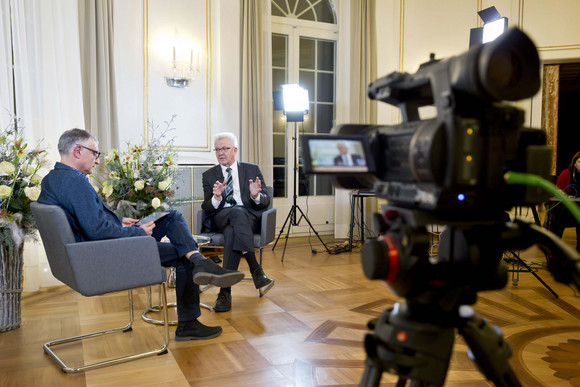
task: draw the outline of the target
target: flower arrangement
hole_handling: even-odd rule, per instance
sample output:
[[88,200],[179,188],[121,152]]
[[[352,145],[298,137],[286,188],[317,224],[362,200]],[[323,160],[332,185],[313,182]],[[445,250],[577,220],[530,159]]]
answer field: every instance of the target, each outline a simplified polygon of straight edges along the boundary
[[12,247],[16,244],[20,244],[24,237],[33,235],[36,229],[35,224],[30,208],[30,203],[37,200],[40,194],[40,185],[42,178],[39,174],[40,169],[48,164],[46,157],[47,152],[38,145],[33,150],[27,150],[28,146],[20,132],[19,119],[12,118],[11,122],[0,134],[0,239],[3,244]]
[[168,126],[156,137],[159,127],[150,123],[151,138],[148,144],[134,145],[127,143],[127,150],[123,153],[114,148],[105,155],[105,166],[106,170],[97,177],[93,176],[93,185],[108,206],[119,216],[138,219],[155,212],[161,211],[174,204],[175,189],[171,189],[177,174],[177,153],[174,147],[174,139],[168,139],[167,135],[174,117],[168,122],[164,123]]

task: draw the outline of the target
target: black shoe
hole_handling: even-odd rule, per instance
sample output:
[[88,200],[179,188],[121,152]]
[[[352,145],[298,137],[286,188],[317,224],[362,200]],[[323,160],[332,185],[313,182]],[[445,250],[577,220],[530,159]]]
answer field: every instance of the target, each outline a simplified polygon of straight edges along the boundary
[[256,289],[260,289],[267,286],[272,285],[273,285],[274,281],[274,280],[269,278],[265,275],[263,270],[262,268],[258,268],[252,272],[252,276],[255,286]]
[[201,285],[211,285],[219,287],[231,287],[244,279],[244,273],[240,271],[224,269],[209,259],[204,259],[195,263],[193,279],[194,283]]
[[175,340],[177,341],[200,340],[211,339],[219,336],[222,332],[222,328],[219,326],[210,327],[203,324],[196,319],[196,320],[184,322],[178,322],[175,334]]
[[216,303],[215,308],[214,307],[215,312],[226,312],[231,310],[231,302],[232,298],[230,293],[222,292],[221,291],[218,295]]

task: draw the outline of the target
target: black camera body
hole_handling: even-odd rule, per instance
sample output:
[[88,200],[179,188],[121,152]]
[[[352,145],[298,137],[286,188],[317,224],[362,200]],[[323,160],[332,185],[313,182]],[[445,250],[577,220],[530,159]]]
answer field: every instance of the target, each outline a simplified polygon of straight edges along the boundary
[[[355,135],[363,142],[368,169],[365,173],[347,167],[326,171],[332,175],[335,186],[351,189],[373,189],[378,196],[388,199],[390,204],[407,208],[429,211],[443,221],[482,220],[499,209],[505,210],[517,205],[529,205],[546,201],[547,195],[535,188],[507,185],[503,175],[508,171],[528,172],[547,178],[550,174],[551,152],[543,130],[524,128],[524,111],[501,101],[512,101],[531,97],[538,91],[540,84],[540,68],[538,54],[532,41],[519,29],[511,29],[493,42],[475,47],[463,54],[443,61],[433,59],[421,65],[415,74],[394,72],[370,84],[368,88],[368,97],[399,107],[404,121],[398,125],[388,126],[348,124],[335,127],[328,141],[337,142]],[[312,172],[325,159],[317,160],[317,149],[313,150],[309,143],[315,138],[320,141],[321,136],[303,136],[305,172]],[[419,120],[419,108],[430,104],[436,108],[436,118]]]

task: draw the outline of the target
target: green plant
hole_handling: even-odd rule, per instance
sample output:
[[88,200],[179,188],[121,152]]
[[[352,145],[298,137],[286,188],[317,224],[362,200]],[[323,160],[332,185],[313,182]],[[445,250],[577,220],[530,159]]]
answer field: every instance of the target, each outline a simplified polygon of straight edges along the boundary
[[159,133],[159,127],[149,123],[151,138],[147,144],[134,145],[127,142],[127,150],[123,152],[113,149],[107,153],[105,157],[104,170],[93,176],[93,180],[95,188],[108,206],[119,216],[139,219],[152,213],[164,210],[177,202],[173,187],[177,174],[177,152],[174,146],[174,138],[167,138],[168,133],[172,130],[171,125],[175,116],[173,116],[169,122],[165,122],[166,127]]

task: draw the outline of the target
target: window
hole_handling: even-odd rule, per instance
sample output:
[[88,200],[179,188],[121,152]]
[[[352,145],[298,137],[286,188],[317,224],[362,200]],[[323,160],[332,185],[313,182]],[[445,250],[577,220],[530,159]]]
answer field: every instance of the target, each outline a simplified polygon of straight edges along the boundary
[[302,171],[300,149],[298,153],[298,176],[294,176],[294,125],[297,125],[297,133],[329,133],[335,121],[336,46],[335,33],[337,29],[333,7],[331,1],[287,0],[272,0],[273,25],[272,30],[272,81],[274,93],[280,92],[283,84],[296,83],[309,91],[310,109],[302,123],[286,123],[282,109],[277,111],[276,100],[273,115],[274,197],[293,197],[294,179],[297,179],[297,195],[333,195],[333,189],[328,176],[305,176]]

